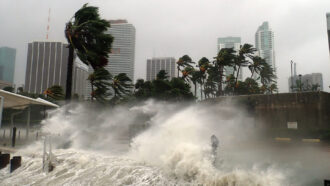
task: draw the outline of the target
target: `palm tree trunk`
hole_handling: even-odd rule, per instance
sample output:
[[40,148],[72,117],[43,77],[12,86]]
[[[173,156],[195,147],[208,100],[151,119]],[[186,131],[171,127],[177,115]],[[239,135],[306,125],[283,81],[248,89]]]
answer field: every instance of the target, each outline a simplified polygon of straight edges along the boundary
[[177,71],[177,76],[179,79],[179,72],[180,70],[178,66],[177,68],[178,72]]
[[[201,94],[200,92],[201,96],[201,101],[203,98],[203,90],[202,83],[200,83],[200,90]],[[205,96],[204,95],[204,97],[205,97]]]
[[236,74],[235,87],[236,89],[236,85],[238,81],[238,78],[240,70],[240,66],[238,66],[237,74]]
[[91,84],[91,100],[93,103],[94,97],[94,87],[92,81],[90,82]]
[[195,81],[194,85],[194,89],[195,97],[197,97],[197,86],[195,85],[197,85]]
[[65,99],[68,100],[66,101],[71,100],[72,90],[72,78],[73,64],[73,60],[74,50],[72,46],[70,45],[69,46],[68,66],[67,71],[66,88],[66,92]]
[[222,94],[222,85],[223,71],[223,66],[219,66],[220,75],[220,79],[218,83],[218,87],[217,96],[223,95]]
[[[205,90],[205,85],[204,78],[202,78],[202,82],[201,87],[202,90]],[[204,92],[204,97],[206,100],[206,96],[205,91],[200,91],[203,92]]]
[[252,70],[251,74],[251,78],[252,78],[254,74],[254,70]]
[[238,82],[238,78],[240,70],[240,66],[238,66],[238,68],[235,80],[234,89],[233,94],[235,95],[237,83]]

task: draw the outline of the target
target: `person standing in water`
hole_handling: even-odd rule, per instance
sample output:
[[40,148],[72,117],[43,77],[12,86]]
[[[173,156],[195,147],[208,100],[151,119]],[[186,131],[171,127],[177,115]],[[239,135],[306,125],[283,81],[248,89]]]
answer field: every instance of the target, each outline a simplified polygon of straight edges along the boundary
[[211,138],[211,140],[212,154],[214,158],[213,161],[213,166],[215,163],[217,155],[217,151],[219,143],[219,142],[218,138],[214,135],[212,135]]

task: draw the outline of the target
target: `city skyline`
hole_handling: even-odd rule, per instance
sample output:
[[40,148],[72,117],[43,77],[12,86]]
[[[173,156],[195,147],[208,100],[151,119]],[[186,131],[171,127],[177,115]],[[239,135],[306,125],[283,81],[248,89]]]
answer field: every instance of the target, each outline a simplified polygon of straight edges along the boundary
[[[265,2],[258,2],[258,6],[249,6],[245,3],[234,2],[226,3],[210,0],[189,2],[191,8],[181,12],[187,1],[175,2],[175,6],[169,6],[169,1],[161,1],[153,2],[149,0],[138,2],[127,1],[123,2],[96,0],[89,4],[100,7],[101,16],[107,19],[120,18],[126,18],[137,28],[136,41],[136,50],[135,79],[144,78],[146,73],[146,59],[155,56],[171,56],[178,58],[185,54],[190,55],[195,62],[204,57],[211,59],[216,55],[215,40],[218,36],[239,35],[242,39],[242,43],[254,44],[254,34],[257,28],[264,20],[268,20],[276,35],[275,39],[276,63],[278,75],[278,84],[281,92],[288,92],[287,79],[290,75],[290,61],[293,60],[301,66],[301,73],[322,72],[324,76],[324,84],[330,84],[329,44],[326,29],[325,13],[329,11],[330,2],[323,0],[316,2],[299,2],[299,7],[295,0],[280,2],[273,0]],[[75,11],[88,1],[80,0],[72,2],[66,2],[66,7],[62,5],[61,1],[36,1],[32,3],[19,2],[15,0],[5,0],[1,2],[0,20],[3,24],[1,40],[3,45],[17,48],[17,68],[15,74],[15,84],[22,84],[24,78],[25,60],[27,51],[26,42],[33,40],[44,39],[46,35],[47,18],[49,8],[52,8],[49,35],[49,40],[66,41],[63,32],[65,23],[71,18]],[[24,35],[22,29],[18,29],[18,25],[12,23],[14,19],[24,21]],[[23,11],[28,8],[41,10],[37,12],[32,12],[30,16],[24,16]],[[201,9],[209,11],[201,17],[193,13]],[[228,16],[232,17],[230,21],[224,18]],[[306,24],[314,25],[306,28]],[[171,14],[167,13],[166,9],[170,10]],[[229,11],[234,7],[236,11]],[[249,4],[257,2],[252,0]],[[327,85],[324,90],[329,90]],[[246,16],[237,16],[242,14]],[[307,16],[301,17],[302,14]]]

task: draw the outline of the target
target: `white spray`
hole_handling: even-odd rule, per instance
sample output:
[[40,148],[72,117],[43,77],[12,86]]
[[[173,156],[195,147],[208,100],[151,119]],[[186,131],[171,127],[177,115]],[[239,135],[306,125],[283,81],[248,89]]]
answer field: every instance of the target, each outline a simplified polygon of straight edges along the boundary
[[[46,174],[41,170],[42,144],[38,142],[22,150],[24,154],[22,167],[16,170],[15,174],[9,174],[4,170],[0,170],[0,175],[3,185],[18,185],[27,184],[44,185],[48,184],[55,185],[70,185],[74,184],[83,185],[181,185],[192,184],[217,185],[283,185],[285,178],[281,172],[271,167],[264,169],[260,169],[256,166],[246,169],[233,164],[226,164],[226,150],[250,137],[252,132],[250,124],[246,122],[246,116],[236,108],[226,105],[196,105],[186,106],[160,103],[151,100],[133,108],[119,107],[107,110],[94,110],[84,105],[80,105],[72,109],[70,115],[65,115],[65,107],[54,112],[51,117],[43,122],[42,134],[51,134],[57,163],[55,170]],[[210,139],[211,135],[215,135],[220,139],[219,164],[215,167],[213,166]],[[135,131],[131,129],[141,127],[145,130]]]

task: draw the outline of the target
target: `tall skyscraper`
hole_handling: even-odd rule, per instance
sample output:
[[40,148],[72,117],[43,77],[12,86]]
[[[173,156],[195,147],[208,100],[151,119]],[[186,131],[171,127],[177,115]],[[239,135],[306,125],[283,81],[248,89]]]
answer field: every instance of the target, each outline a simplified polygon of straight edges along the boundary
[[176,62],[174,57],[164,57],[162,58],[157,58],[147,59],[147,70],[146,79],[147,81],[151,81],[155,79],[157,75],[160,70],[165,70],[170,79],[176,76]]
[[16,57],[16,49],[7,47],[0,47],[0,80],[1,80],[10,84],[13,84],[14,82],[15,63]]
[[[109,64],[105,67],[114,77],[120,73],[126,73],[129,78],[134,82],[134,73],[135,51],[135,27],[131,24],[126,21],[128,20],[110,20],[110,29],[106,32],[110,34],[114,37],[114,39],[109,57]],[[86,95],[86,99],[91,99],[91,87],[90,83],[87,83]],[[89,67],[89,73],[93,73],[93,68]],[[113,93],[111,88],[109,93]]]
[[326,14],[327,22],[327,28],[328,38],[329,50],[329,54],[330,52],[330,13],[328,13]]
[[129,78],[134,82],[134,73],[135,51],[135,27],[131,24],[124,20],[110,20],[110,24],[111,26],[107,33],[111,34],[114,38],[114,41],[113,41],[111,53],[109,57],[109,64],[105,68],[114,76],[120,73],[126,73]]
[[[25,83],[25,91],[32,93],[42,94],[46,89],[54,85],[59,85],[63,88],[65,93],[66,83],[68,58],[69,50],[67,47],[69,45],[59,42],[47,42],[33,42],[28,44],[27,64],[26,68]],[[76,64],[75,60],[73,75],[73,94],[77,93],[80,97],[79,92],[75,92],[75,81],[79,81],[80,78],[86,78],[88,72],[86,71],[84,76],[80,76],[82,73],[76,70],[85,64]],[[81,69],[87,69],[86,67]]]
[[[239,51],[241,43],[241,38],[239,37],[221,37],[223,38],[218,38],[217,49],[218,47],[218,52],[223,48],[232,48],[237,52]],[[225,72],[226,76],[233,74],[234,70],[234,68],[232,67],[225,67]],[[243,79],[242,75],[243,76],[242,70],[241,68],[239,74],[238,79],[241,80]]]
[[275,57],[274,44],[274,33],[270,28],[268,22],[262,22],[264,23],[260,26],[255,34],[255,46],[257,50],[257,52],[260,57],[265,59],[267,63],[273,67],[276,73]]

